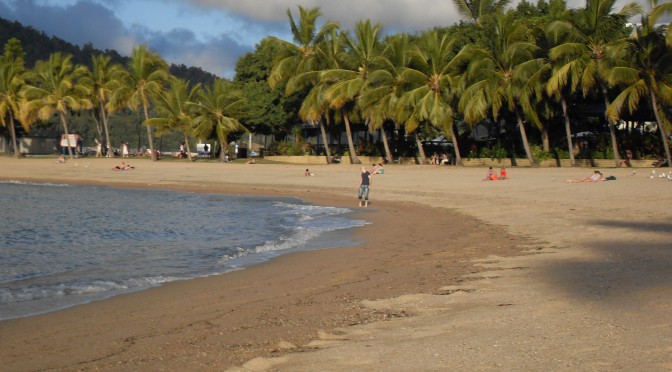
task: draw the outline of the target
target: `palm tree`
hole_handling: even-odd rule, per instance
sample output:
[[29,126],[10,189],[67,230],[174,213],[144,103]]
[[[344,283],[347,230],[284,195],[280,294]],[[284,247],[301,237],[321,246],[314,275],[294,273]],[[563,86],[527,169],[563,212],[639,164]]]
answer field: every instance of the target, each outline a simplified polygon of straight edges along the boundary
[[491,16],[498,13],[501,13],[504,9],[512,0],[451,0],[457,9],[458,14],[473,22],[480,27],[483,25],[483,19],[488,16]]
[[[287,79],[292,79],[285,86],[285,95],[289,96],[298,92],[309,90],[319,84],[319,71],[327,66],[328,61],[325,54],[321,49],[321,45],[329,34],[338,28],[337,24],[332,22],[326,22],[318,32],[315,23],[321,15],[318,7],[310,9],[299,6],[300,22],[296,24],[289,9],[287,13],[290,23],[290,28],[294,38],[295,44],[278,39],[273,40],[282,46],[285,56],[275,63],[269,76],[269,85],[274,88]],[[314,125],[318,123],[325,147],[325,152],[328,162],[331,156],[323,119],[324,110],[320,110],[319,115],[303,115],[299,112],[300,117]],[[318,92],[313,92],[313,96]]]
[[521,23],[515,24],[511,13],[496,17],[494,31],[488,48],[469,48],[464,56],[472,61],[462,79],[463,92],[458,105],[467,123],[474,124],[487,118],[490,113],[496,121],[502,108],[515,115],[527,158],[533,167],[539,166],[531,153],[525,126],[525,117],[539,126],[539,119],[534,107],[534,100],[541,96],[543,86],[541,82],[544,62],[543,58],[536,58],[535,53],[538,49],[535,45],[527,40],[525,27]]
[[[110,114],[110,105],[112,92],[119,87],[119,78],[123,72],[122,66],[115,64],[111,64],[111,57],[100,54],[92,57],[92,64],[93,68],[83,82],[89,86],[92,96],[94,119],[96,121],[99,134],[101,134],[101,125],[104,132],[107,146],[111,144],[108,119]],[[108,151],[108,156],[113,157],[114,155],[112,151]]]
[[565,65],[570,64],[572,66],[562,66],[556,72],[565,75],[558,78],[567,81],[571,81],[567,74],[581,73],[580,83],[585,98],[594,88],[598,88],[605,105],[605,119],[608,124],[614,156],[616,166],[620,166],[620,162],[615,124],[607,114],[606,109],[610,104],[608,94],[607,77],[612,62],[608,57],[610,44],[619,36],[618,32],[629,18],[641,10],[640,6],[634,2],[627,4],[617,13],[612,13],[616,0],[587,0],[585,7],[571,12],[571,21],[565,22],[567,27],[571,27],[575,41],[569,41],[558,46],[552,51],[551,58],[555,60],[561,60]]
[[199,93],[193,98],[198,102],[192,102],[191,107],[195,115],[194,119],[195,131],[196,135],[201,137],[210,135],[214,128],[222,148],[220,155],[220,161],[226,161],[226,148],[228,141],[227,137],[231,132],[248,130],[236,119],[240,114],[241,107],[246,103],[239,91],[235,90],[231,84],[222,79],[216,79],[211,87],[205,87],[197,92]]
[[[9,127],[14,154],[15,158],[19,159],[19,149],[16,136],[15,123],[15,119],[20,116],[19,107],[19,93],[25,82],[23,78],[24,69],[22,60],[7,58],[10,56],[4,56],[0,61],[0,124],[5,127]],[[28,130],[28,126],[22,121],[23,128]]]
[[668,164],[672,163],[666,128],[670,126],[670,120],[662,106],[672,105],[672,52],[666,44],[665,35],[667,25],[656,26],[660,18],[667,12],[660,7],[666,7],[668,13],[672,8],[669,3],[659,5],[657,0],[652,0],[652,8],[648,14],[642,15],[641,25],[637,25],[632,36],[624,40],[619,51],[624,54],[624,64],[611,69],[608,78],[609,84],[626,86],[607,109],[607,114],[612,121],[617,121],[625,108],[632,112],[636,110],[640,102],[644,97],[648,97],[653,112],[656,118],[664,150]]
[[443,132],[446,136],[451,137],[454,148],[457,164],[462,165],[454,124],[456,110],[453,103],[456,96],[457,80],[461,73],[462,66],[466,63],[464,54],[458,54],[454,40],[446,34],[440,38],[436,32],[429,32],[424,35],[419,45],[411,52],[413,63],[413,68],[406,69],[402,75],[403,80],[408,82],[411,89],[404,94],[403,103],[409,107],[418,121],[426,121]]
[[190,88],[188,82],[175,78],[171,78],[169,88],[153,96],[156,102],[155,109],[158,116],[146,120],[146,125],[157,128],[157,134],[160,135],[164,133],[177,130],[183,134],[183,140],[186,146],[186,150],[189,160],[193,161],[191,154],[189,143],[189,136],[196,134],[196,116],[195,111],[191,107],[201,88],[198,84]]
[[29,83],[22,89],[22,94],[25,99],[22,105],[21,114],[21,121],[26,125],[35,121],[34,119],[47,120],[57,113],[64,130],[70,159],[73,158],[72,148],[74,144],[70,143],[68,126],[66,116],[70,111],[77,111],[85,109],[90,109],[93,105],[89,98],[91,90],[77,80],[86,74],[86,68],[82,66],[73,66],[71,55],[63,55],[59,53],[53,53],[47,61],[39,61],[28,79]]
[[322,81],[332,84],[326,92],[325,96],[331,107],[340,111],[345,124],[349,148],[350,160],[352,164],[361,164],[355,151],[350,124],[350,118],[355,113],[357,96],[361,94],[365,86],[370,73],[375,69],[375,65],[379,62],[379,43],[378,39],[381,29],[379,24],[372,25],[369,20],[359,22],[355,28],[355,39],[346,34],[345,39],[349,52],[344,58],[346,67],[322,71]]
[[398,128],[396,117],[397,109],[402,92],[404,82],[402,78],[403,73],[410,63],[410,49],[409,38],[405,33],[389,39],[381,56],[381,68],[372,71],[361,95],[356,99],[365,117],[371,131],[380,130],[386,157],[391,162],[392,156],[384,127],[384,123],[389,120],[393,121]]
[[151,152],[153,161],[157,160],[153,142],[153,133],[151,125],[148,125],[150,100],[151,96],[158,94],[163,90],[164,82],[168,80],[167,65],[157,54],[149,50],[146,45],[141,45],[133,49],[130,62],[127,70],[123,70],[119,77],[120,83],[119,87],[113,92],[110,107],[115,111],[127,106],[135,110],[142,105],[147,131],[149,148]]

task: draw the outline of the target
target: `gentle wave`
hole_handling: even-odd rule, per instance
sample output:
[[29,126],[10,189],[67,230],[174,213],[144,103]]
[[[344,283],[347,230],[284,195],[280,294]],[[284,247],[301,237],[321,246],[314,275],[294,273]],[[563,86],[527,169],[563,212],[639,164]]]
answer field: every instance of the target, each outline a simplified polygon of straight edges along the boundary
[[237,270],[288,252],[354,244],[346,235],[331,236],[332,244],[321,241],[325,235],[363,225],[367,222],[350,218],[351,209],[310,205],[298,199],[186,193],[161,190],[133,189],[117,189],[99,186],[81,186],[14,181],[0,182],[0,196],[8,221],[0,226],[0,319],[37,314],[120,294],[156,286],[170,281],[196,278]]
[[0,180],[0,184],[5,184],[26,185],[38,186],[53,187],[68,187],[71,185],[67,184],[39,182],[21,181],[19,180]]

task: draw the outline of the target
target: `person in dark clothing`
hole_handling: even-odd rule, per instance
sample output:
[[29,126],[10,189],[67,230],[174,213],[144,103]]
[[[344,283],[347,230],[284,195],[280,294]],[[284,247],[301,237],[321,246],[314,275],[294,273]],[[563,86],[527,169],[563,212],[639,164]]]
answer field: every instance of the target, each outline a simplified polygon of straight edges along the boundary
[[361,167],[361,180],[360,180],[358,196],[359,200],[359,207],[368,207],[369,195],[369,191],[372,183],[372,179],[371,172],[367,171],[365,167]]

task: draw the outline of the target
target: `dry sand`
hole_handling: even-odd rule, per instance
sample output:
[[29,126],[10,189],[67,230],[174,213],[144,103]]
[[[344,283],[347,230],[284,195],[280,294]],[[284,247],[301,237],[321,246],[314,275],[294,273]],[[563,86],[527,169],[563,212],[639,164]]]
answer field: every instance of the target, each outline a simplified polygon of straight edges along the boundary
[[[0,369],[11,371],[58,370],[240,370],[321,371],[540,370],[672,370],[672,181],[649,177],[652,169],[601,169],[605,175],[616,175],[616,181],[567,185],[564,179],[589,176],[592,169],[508,169],[510,180],[482,182],[486,169],[427,166],[388,166],[384,175],[374,176],[371,206],[360,216],[374,223],[356,230],[362,245],[292,254],[252,268],[215,277],[182,282],[35,317],[0,322]],[[119,186],[168,188],[192,191],[296,196],[318,204],[356,207],[357,166],[340,165],[309,166],[315,176],[304,177],[305,165],[196,163],[131,159],[135,171],[111,172],[118,159],[78,159],[61,166],[52,159],[0,159],[0,179],[95,183]]]

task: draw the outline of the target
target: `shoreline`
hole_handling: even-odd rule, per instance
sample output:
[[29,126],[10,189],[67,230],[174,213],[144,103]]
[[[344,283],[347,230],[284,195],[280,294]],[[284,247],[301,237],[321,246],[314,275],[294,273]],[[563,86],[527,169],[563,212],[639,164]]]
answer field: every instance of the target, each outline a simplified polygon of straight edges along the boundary
[[[628,169],[608,169],[604,175],[614,174],[618,181],[592,184],[565,184],[564,179],[584,177],[586,169],[509,169],[510,181],[481,182],[486,169],[391,166],[373,182],[371,206],[361,216],[374,223],[355,229],[364,245],[304,252],[283,256],[246,270],[169,285],[32,318],[0,323],[0,356],[10,370],[74,369],[237,370],[319,370],[357,370],[396,366],[401,369],[537,369],[550,367],[556,370],[667,369],[672,368],[668,350],[659,343],[669,339],[672,299],[672,253],[669,248],[672,193],[668,192],[671,184]],[[69,163],[66,168],[42,160],[0,160],[4,178],[94,181],[118,187],[157,187],[197,192],[243,193],[298,197],[315,204],[356,207],[357,166],[310,166],[316,177],[303,177],[304,165],[239,165],[135,162],[136,170],[128,173],[108,171],[113,161],[92,161],[86,168]]]
[[[316,205],[346,207],[356,210],[357,217],[369,221],[369,225],[353,228],[351,237],[361,243],[352,247],[336,247],[286,254],[241,270],[208,277],[168,283],[156,288],[151,288],[44,314],[0,321],[0,330],[5,340],[24,341],[20,351],[0,340],[0,353],[10,369],[29,370],[48,368],[110,368],[120,362],[130,369],[146,367],[174,369],[176,361],[158,350],[135,355],[137,347],[130,347],[117,358],[100,358],[95,355],[109,355],[124,342],[107,335],[88,336],[86,331],[92,328],[101,330],[119,327],[110,317],[128,320],[143,319],[124,325],[124,339],[148,338],[176,337],[179,344],[187,343],[193,326],[183,324],[182,317],[190,318],[189,323],[218,323],[218,338],[203,329],[196,330],[206,339],[215,338],[220,351],[198,344],[180,352],[196,356],[180,355],[185,367],[203,366],[233,367],[259,356],[271,357],[299,351],[321,331],[384,320],[398,315],[369,310],[358,304],[364,300],[393,297],[408,293],[431,293],[447,283],[456,282],[461,275],[478,271],[469,261],[486,253],[478,250],[456,254],[449,273],[444,273],[433,260],[421,262],[423,256],[452,256],[442,247],[410,252],[405,248],[414,243],[400,234],[380,239],[391,230],[403,231],[400,221],[385,216],[383,212],[404,214],[415,220],[427,218],[436,222],[418,230],[419,234],[431,240],[442,228],[440,221],[447,219],[468,219],[454,228],[453,234],[461,233],[474,222],[467,217],[434,208],[427,210],[407,202],[397,203],[379,202],[367,209],[357,209],[350,198],[314,192],[299,196],[275,189],[215,185],[191,187],[178,185],[149,185],[131,182],[109,184],[91,180],[73,181],[50,178],[48,182],[151,189],[156,188],[189,192],[260,195],[299,198]],[[62,339],[79,339],[82,345],[97,341],[101,346],[85,352],[60,344]],[[390,262],[387,256],[389,247],[396,247],[398,260],[405,256],[417,267],[408,267],[407,262]],[[157,322],[156,317],[167,320],[157,326],[157,335],[146,336],[145,323]],[[188,316],[194,302],[208,301],[207,309]],[[235,306],[210,303],[215,293],[218,298],[234,298]],[[516,244],[498,250],[497,254],[518,254]],[[28,357],[37,349],[44,354],[40,364]],[[246,313],[224,318],[215,314],[226,312],[230,315],[243,308]],[[174,308],[170,311],[160,310],[160,304],[168,302]],[[28,177],[17,181],[40,182],[45,180]],[[36,334],[25,335],[26,328],[41,330]],[[206,361],[198,357],[199,352],[213,356]],[[287,298],[275,298],[276,291],[284,291]],[[282,283],[268,288],[271,278]],[[170,329],[185,327],[177,336]],[[264,278],[265,283],[251,284]],[[25,343],[35,345],[26,350]],[[152,348],[155,340],[145,346]],[[271,309],[282,309],[277,314]]]

